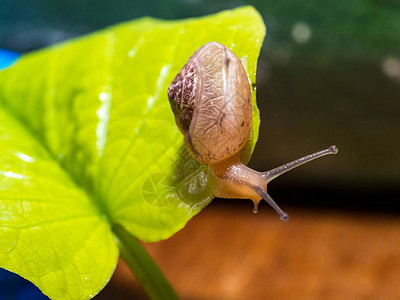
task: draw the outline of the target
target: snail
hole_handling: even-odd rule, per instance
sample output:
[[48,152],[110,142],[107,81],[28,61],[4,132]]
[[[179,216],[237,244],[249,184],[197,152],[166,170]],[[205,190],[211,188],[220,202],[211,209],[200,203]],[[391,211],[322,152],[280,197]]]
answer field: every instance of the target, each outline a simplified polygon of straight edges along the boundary
[[173,80],[168,89],[168,97],[178,128],[184,136],[184,143],[189,153],[200,163],[208,165],[208,170],[212,192],[216,197],[225,198],[236,198],[251,199],[254,204],[253,212],[257,212],[259,202],[263,199],[279,214],[282,221],[286,222],[289,217],[274,201],[267,192],[267,183],[284,173],[304,163],[328,154],[336,154],[338,150],[335,146],[298,159],[266,172],[258,172],[248,167],[241,162],[239,153],[249,138],[251,132],[252,114],[251,90],[247,74],[238,57],[227,47],[216,42],[209,42],[196,50]]

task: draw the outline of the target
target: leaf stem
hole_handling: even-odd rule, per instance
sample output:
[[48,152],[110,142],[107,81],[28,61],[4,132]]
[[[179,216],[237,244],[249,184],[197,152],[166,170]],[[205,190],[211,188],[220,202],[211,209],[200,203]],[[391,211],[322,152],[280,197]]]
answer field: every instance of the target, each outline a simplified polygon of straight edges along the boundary
[[179,299],[177,295],[170,284],[154,261],[138,240],[138,239],[131,234],[120,224],[113,224],[112,230],[117,238],[121,256],[134,274],[151,299]]

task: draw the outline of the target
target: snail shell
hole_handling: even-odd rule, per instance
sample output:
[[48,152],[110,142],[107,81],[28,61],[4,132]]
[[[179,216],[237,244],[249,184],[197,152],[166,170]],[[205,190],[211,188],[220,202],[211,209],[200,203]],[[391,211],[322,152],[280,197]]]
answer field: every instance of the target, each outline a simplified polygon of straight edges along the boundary
[[186,147],[195,159],[204,164],[212,164],[223,160],[239,152],[249,138],[251,130],[252,108],[250,83],[245,70],[239,59],[230,49],[223,45],[215,42],[210,42],[199,48],[191,57],[172,82],[168,89],[168,96],[176,122],[184,137]]

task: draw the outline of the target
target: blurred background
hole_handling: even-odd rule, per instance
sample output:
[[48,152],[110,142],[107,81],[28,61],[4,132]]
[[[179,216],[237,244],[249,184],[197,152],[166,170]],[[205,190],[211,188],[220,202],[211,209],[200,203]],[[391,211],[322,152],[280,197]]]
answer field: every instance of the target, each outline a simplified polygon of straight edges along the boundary
[[[321,159],[286,174],[269,185],[269,193],[291,216],[290,222],[284,225],[266,204],[261,205],[259,214],[253,216],[251,201],[216,199],[170,240],[145,245],[183,299],[388,299],[400,299],[400,133],[400,2],[396,0],[368,0],[326,1],[308,0],[252,1],[176,0],[170,1],[100,0],[0,0],[0,48],[20,53],[24,53],[91,32],[119,22],[146,16],[168,19],[195,17],[249,4],[255,6],[263,17],[267,27],[267,35],[260,55],[257,73],[257,99],[261,116],[260,136],[250,166],[258,170],[267,170],[307,154],[335,145],[339,146],[339,154]],[[146,299],[144,294],[122,262],[110,283],[96,298],[101,299]],[[0,299],[33,299],[20,294],[24,283],[16,283],[19,278],[3,280],[5,272],[0,274]]]

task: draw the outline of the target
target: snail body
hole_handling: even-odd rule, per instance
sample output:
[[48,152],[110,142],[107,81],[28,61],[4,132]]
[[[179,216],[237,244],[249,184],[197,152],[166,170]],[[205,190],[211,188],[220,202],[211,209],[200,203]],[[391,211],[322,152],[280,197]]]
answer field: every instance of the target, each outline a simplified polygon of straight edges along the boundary
[[338,151],[335,146],[299,159],[267,172],[260,172],[250,169],[241,162],[239,153],[249,138],[251,130],[252,118],[252,107],[250,83],[245,70],[239,59],[230,49],[223,45],[215,42],[210,42],[197,49],[171,83],[168,89],[168,98],[178,127],[184,136],[184,143],[190,154],[199,162],[208,166],[211,188],[215,196],[223,198],[238,198],[251,199],[254,204],[254,212],[257,212],[258,203],[264,198],[280,215],[283,221],[288,220],[288,215],[282,211],[266,192],[267,183],[278,176],[297,166],[321,156],[328,154],[334,154]]

